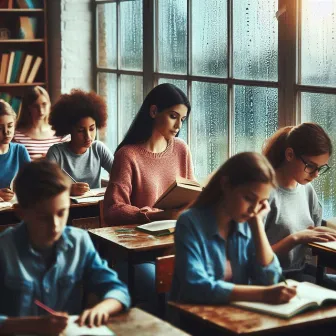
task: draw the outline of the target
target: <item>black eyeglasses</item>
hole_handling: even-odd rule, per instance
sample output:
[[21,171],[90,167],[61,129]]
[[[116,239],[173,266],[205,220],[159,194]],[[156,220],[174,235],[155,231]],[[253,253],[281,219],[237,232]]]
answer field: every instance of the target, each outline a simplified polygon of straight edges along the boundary
[[331,167],[327,164],[323,165],[319,167],[314,164],[306,162],[300,155],[299,157],[301,160],[305,165],[304,171],[310,174],[314,174],[317,170],[318,171],[318,175],[321,175],[327,172]]

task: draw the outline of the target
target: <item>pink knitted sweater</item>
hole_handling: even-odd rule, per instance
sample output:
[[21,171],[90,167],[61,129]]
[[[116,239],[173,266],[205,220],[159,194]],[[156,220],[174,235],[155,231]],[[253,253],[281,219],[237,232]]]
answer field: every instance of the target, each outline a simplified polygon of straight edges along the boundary
[[151,207],[155,202],[176,178],[178,176],[191,179],[194,179],[192,162],[189,148],[184,141],[178,138],[175,138],[169,142],[165,151],[160,153],[153,153],[148,151],[140,144],[124,146],[116,153],[110,175],[110,180],[105,194],[104,203],[104,218],[106,225],[110,226],[128,224],[141,224],[149,221],[146,215],[146,211],[159,211]]

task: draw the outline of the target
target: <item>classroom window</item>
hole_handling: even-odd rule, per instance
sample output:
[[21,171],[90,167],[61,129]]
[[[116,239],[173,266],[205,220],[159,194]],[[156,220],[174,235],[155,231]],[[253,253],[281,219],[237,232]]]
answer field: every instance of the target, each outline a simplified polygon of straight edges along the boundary
[[[305,121],[315,121],[321,124],[331,136],[336,147],[335,117],[336,83],[336,0],[127,0],[95,1],[97,46],[95,71],[97,78],[97,90],[108,101],[109,121],[107,129],[100,133],[100,137],[113,151],[121,140],[149,90],[157,84],[167,82],[173,83],[187,93],[192,105],[192,111],[189,119],[183,126],[180,135],[190,146],[195,167],[195,173],[199,181],[203,179],[226,159],[237,152],[249,150],[260,151],[264,140],[280,127]],[[325,207],[325,218],[335,214],[336,206],[332,181],[336,178],[336,163],[333,158],[330,163],[335,168],[317,180],[315,186],[319,196]]]

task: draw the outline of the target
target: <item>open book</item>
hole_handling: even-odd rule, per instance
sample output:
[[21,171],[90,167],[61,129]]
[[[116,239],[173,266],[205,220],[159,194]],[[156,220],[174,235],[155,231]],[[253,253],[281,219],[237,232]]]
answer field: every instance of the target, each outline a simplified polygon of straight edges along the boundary
[[198,182],[180,177],[177,177],[176,179],[158,199],[153,206],[154,208],[165,209],[174,209],[179,208],[195,200],[199,194],[202,190],[202,188]]
[[314,245],[324,247],[327,249],[331,249],[336,251],[336,241],[333,241],[329,242],[315,242],[309,245]]
[[164,235],[172,233],[174,233],[176,224],[176,220],[164,220],[160,221],[156,221],[138,226],[135,228],[143,232],[153,235]]
[[291,299],[288,303],[282,304],[270,304],[255,302],[235,301],[231,302],[232,305],[267,314],[273,315],[282,318],[289,318],[306,310],[316,308],[329,301],[336,303],[336,292],[308,282],[299,282],[292,280],[287,280],[288,286],[297,286],[297,295]]
[[92,189],[80,196],[70,196],[71,200],[76,203],[96,202],[103,199],[106,189],[104,186],[104,188],[100,188]]

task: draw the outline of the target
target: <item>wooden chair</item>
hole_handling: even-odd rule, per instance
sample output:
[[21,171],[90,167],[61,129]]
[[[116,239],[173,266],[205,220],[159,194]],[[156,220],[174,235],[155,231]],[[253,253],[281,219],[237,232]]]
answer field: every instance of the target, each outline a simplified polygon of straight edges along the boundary
[[165,317],[166,305],[166,295],[170,290],[172,282],[173,275],[175,263],[175,255],[168,255],[170,256],[156,257],[156,270],[155,281],[156,291],[158,295],[159,307],[159,312],[161,317]]

